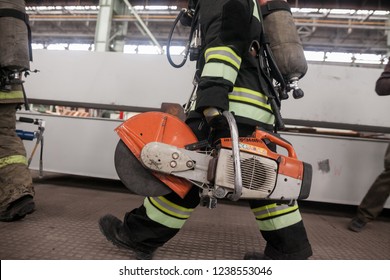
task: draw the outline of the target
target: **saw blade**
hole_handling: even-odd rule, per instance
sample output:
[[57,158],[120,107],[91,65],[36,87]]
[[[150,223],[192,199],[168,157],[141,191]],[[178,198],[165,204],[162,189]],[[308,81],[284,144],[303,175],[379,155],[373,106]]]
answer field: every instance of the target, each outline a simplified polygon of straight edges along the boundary
[[152,197],[165,195],[170,193],[173,191],[153,175],[150,171],[146,169],[130,150],[122,140],[120,140],[117,145],[115,152],[114,159],[116,171],[122,183],[132,192],[139,195]]

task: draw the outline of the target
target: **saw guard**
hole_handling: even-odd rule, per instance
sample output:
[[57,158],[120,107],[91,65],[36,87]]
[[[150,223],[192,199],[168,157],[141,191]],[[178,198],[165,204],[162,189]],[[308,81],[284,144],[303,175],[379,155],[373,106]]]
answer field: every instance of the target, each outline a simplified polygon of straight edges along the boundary
[[[115,129],[120,138],[139,161],[142,148],[147,144],[151,142],[160,142],[175,146],[179,148],[184,148],[184,146],[198,141],[191,129],[183,122],[178,118],[166,113],[158,112],[146,112],[134,116],[123,123]],[[155,172],[150,172],[182,198],[184,198],[193,185],[190,182],[184,179],[173,176]]]

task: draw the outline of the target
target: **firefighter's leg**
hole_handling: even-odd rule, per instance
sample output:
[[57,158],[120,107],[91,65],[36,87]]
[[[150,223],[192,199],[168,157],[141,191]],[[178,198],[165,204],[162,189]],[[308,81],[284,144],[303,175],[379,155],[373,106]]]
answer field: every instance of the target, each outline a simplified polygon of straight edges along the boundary
[[259,228],[262,235],[267,242],[264,254],[266,258],[275,259],[307,259],[312,255],[312,251],[302,219],[299,210],[298,205],[289,206],[285,204],[272,204],[268,201],[259,200],[250,202],[251,209],[254,214]]
[[358,218],[365,222],[369,222],[377,218],[382,211],[390,193],[390,144],[389,144],[385,154],[384,163],[384,170],[376,179],[363,199],[361,203],[358,208]]
[[[167,195],[158,197],[146,197],[143,204],[139,207],[126,214],[123,222],[110,214],[102,217],[99,222],[100,230],[107,239],[117,246],[134,251],[138,259],[148,259],[152,258],[154,251],[160,247],[177,234],[194,209],[199,203],[199,189],[194,186],[183,199],[173,192]],[[198,139],[204,139],[208,133],[208,129],[201,125],[201,120],[197,120],[188,124],[194,132]]]
[[176,235],[190,216],[194,209],[199,203],[199,193],[198,188],[193,187],[183,200],[173,192],[167,195],[158,197],[145,197],[143,205],[125,214],[123,222],[111,215],[104,216],[99,220],[100,229],[107,239],[119,247],[134,251],[138,259],[151,259],[155,250]]
[[16,104],[0,104],[0,221],[12,221],[20,219],[33,211],[35,207],[33,199],[34,193],[31,174],[27,166],[26,152],[22,140],[16,135]]
[[350,230],[355,232],[359,232],[365,227],[367,223],[373,221],[379,216],[383,209],[386,202],[389,197],[390,193],[390,144],[389,144],[385,154],[384,161],[384,169],[381,174],[377,177],[366,194],[365,195],[357,209],[357,214],[350,222],[348,226]]

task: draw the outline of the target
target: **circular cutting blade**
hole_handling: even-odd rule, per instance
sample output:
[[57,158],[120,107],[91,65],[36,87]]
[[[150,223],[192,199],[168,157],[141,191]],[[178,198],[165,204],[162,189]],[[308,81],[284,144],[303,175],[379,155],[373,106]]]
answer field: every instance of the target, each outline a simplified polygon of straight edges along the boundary
[[165,195],[170,193],[173,191],[153,175],[150,171],[146,169],[130,150],[122,140],[120,140],[117,145],[115,152],[114,159],[116,171],[120,179],[125,186],[132,192],[139,195],[152,197]]

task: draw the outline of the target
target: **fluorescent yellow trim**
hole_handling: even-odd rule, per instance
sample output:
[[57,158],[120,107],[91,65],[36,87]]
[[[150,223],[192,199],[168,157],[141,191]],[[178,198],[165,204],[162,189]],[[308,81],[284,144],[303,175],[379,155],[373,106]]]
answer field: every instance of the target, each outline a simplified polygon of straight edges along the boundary
[[295,224],[301,221],[303,219],[302,218],[299,211],[294,211],[292,213],[274,218],[266,220],[256,220],[257,222],[258,228],[263,231],[270,231],[282,229]]
[[190,214],[181,214],[177,212],[173,211],[162,205],[157,201],[154,198],[150,197],[149,199],[152,201],[154,206],[159,209],[165,213],[166,213],[172,216],[179,218],[186,219],[190,217]]
[[0,168],[2,168],[8,165],[15,164],[22,164],[27,165],[27,160],[25,156],[19,155],[15,155],[6,157],[0,159]]
[[0,91],[0,99],[17,99],[24,98],[23,92],[21,91],[12,91],[8,92]]
[[239,92],[243,92],[249,94],[257,96],[263,99],[267,99],[267,96],[263,94],[260,92],[255,91],[247,88],[238,87],[234,87],[233,91]]
[[180,229],[184,224],[186,220],[187,219],[178,219],[165,214],[159,210],[157,210],[155,205],[151,204],[148,199],[149,198],[145,198],[144,202],[144,206],[146,210],[146,215],[152,220],[169,228]]
[[257,5],[257,1],[255,0],[253,0],[254,5],[253,16],[256,17],[260,22],[260,17],[258,11]]
[[224,79],[227,80],[233,84],[235,83],[238,74],[236,70],[232,67],[221,63],[210,62],[212,63],[206,63],[203,69],[201,77],[219,77]]
[[253,106],[252,105],[235,102],[234,100],[230,100],[229,105],[229,110],[235,113],[236,116],[240,116],[252,119],[263,123],[272,125],[275,121],[274,115],[273,114],[269,112]]
[[188,208],[183,207],[173,203],[165,198],[165,197],[160,196],[160,197],[157,198],[159,199],[165,203],[173,208],[177,209],[183,212],[190,212],[190,213],[194,211],[194,209]]

